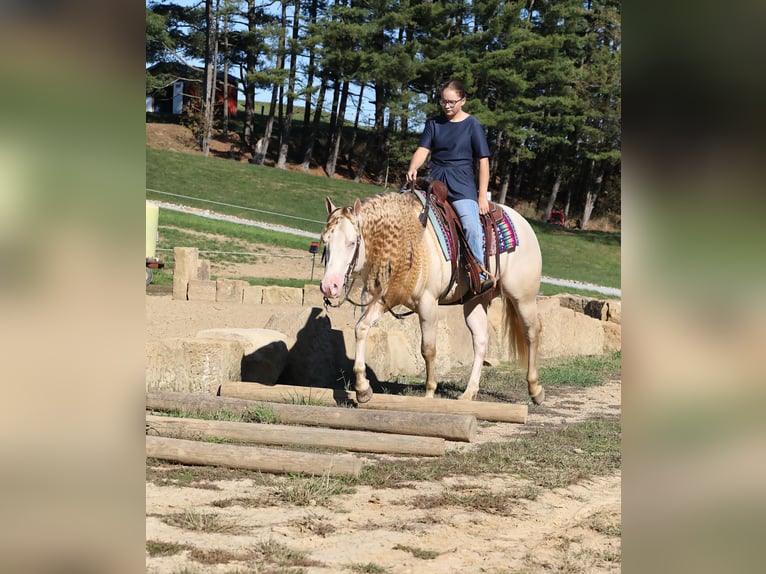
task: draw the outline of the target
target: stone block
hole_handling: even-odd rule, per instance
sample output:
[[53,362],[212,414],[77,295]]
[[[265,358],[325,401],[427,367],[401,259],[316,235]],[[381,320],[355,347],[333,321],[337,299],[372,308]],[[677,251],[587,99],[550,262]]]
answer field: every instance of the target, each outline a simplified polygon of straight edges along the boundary
[[216,302],[216,282],[208,280],[190,279],[188,286],[188,300],[205,301]]
[[173,283],[173,299],[182,300],[187,300],[188,283],[190,279],[196,279],[197,275],[198,257],[199,252],[197,248],[181,247],[174,247],[174,254]]
[[244,289],[249,284],[245,281],[239,280],[234,280],[223,278],[218,278],[216,281],[216,302],[227,302],[242,303],[244,298]]
[[244,288],[243,297],[243,303],[248,304],[256,304],[260,305],[262,303],[263,295],[263,286],[257,285],[258,286],[249,285]]
[[146,391],[167,391],[215,394],[223,381],[241,380],[241,367],[244,351],[241,344],[235,341],[173,338],[146,343]]
[[283,287],[275,286],[268,286],[263,288],[262,304],[289,305],[294,305],[301,306],[303,302],[303,290],[298,288]]

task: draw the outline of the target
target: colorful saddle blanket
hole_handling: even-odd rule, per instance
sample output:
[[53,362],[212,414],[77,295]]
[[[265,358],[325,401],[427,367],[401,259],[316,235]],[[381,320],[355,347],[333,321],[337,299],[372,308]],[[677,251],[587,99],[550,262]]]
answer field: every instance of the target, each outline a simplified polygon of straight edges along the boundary
[[[443,212],[438,205],[438,201],[432,193],[430,199],[431,204],[428,215],[435,231],[444,256],[447,261],[453,260],[456,256],[458,240],[450,234],[448,225],[444,218]],[[518,236],[514,224],[506,212],[502,209],[502,219],[498,221],[496,237],[490,238],[489,250],[486,249],[487,237],[483,238],[485,249],[490,256],[512,250],[519,245]],[[418,188],[413,191],[424,206],[426,193]]]

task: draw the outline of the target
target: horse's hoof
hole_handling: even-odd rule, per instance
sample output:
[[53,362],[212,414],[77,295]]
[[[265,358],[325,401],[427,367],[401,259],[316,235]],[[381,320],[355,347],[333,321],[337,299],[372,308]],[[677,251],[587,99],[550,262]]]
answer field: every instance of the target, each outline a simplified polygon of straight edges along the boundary
[[477,394],[477,392],[470,393],[467,391],[458,397],[458,400],[465,401],[470,401],[474,400]]
[[539,385],[539,390],[537,394],[535,396],[531,397],[532,402],[536,405],[539,405],[543,403],[545,399],[545,392],[543,387]]
[[356,391],[356,399],[358,403],[366,403],[370,401],[373,395],[373,392],[370,386],[364,391]]

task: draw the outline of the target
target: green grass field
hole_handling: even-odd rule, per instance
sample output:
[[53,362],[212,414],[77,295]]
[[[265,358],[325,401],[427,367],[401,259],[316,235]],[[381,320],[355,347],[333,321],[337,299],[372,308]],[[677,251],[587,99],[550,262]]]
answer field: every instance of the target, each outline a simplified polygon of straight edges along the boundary
[[[326,216],[324,200],[328,196],[338,205],[350,205],[355,199],[384,191],[381,187],[244,163],[219,158],[159,150],[147,147],[146,177],[147,199],[195,207],[247,219],[281,225],[319,234]],[[536,221],[530,221],[539,239],[543,256],[543,275],[619,288],[621,265],[621,233],[573,230],[567,231]],[[184,229],[209,235],[205,249],[226,251],[234,240],[300,249],[306,249],[309,238],[163,210],[160,223],[166,249],[184,244]],[[543,284],[542,294],[550,295],[561,292],[588,294],[589,292]],[[163,284],[161,271],[155,275],[155,283]],[[168,230],[168,226],[179,229]]]

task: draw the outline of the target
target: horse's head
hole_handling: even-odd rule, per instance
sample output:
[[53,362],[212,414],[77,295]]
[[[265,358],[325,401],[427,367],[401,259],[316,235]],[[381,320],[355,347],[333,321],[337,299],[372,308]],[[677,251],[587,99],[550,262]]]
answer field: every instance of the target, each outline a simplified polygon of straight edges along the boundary
[[359,217],[361,209],[361,202],[357,199],[352,207],[336,207],[328,197],[326,201],[328,216],[325,227],[322,232],[321,239],[324,244],[324,250],[325,271],[319,288],[325,297],[334,298],[338,297],[344,289],[351,273],[360,270],[363,263],[363,246],[359,222]]

